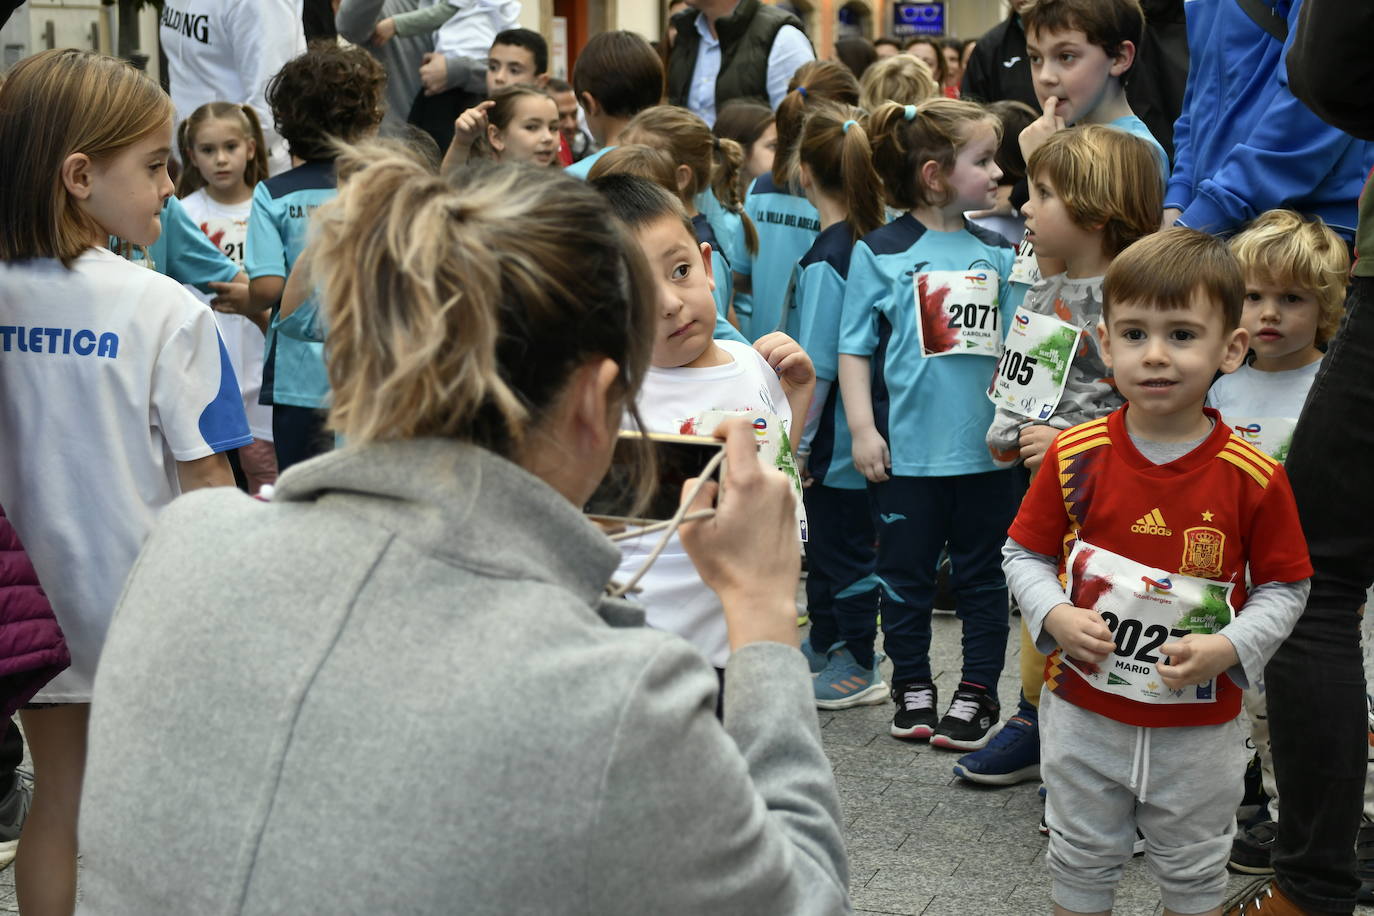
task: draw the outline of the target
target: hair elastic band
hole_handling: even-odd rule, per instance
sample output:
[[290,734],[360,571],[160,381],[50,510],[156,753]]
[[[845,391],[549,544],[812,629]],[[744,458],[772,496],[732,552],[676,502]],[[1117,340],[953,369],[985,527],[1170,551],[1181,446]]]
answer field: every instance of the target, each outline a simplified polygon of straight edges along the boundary
[[918,113],[918,109],[916,105],[912,104],[904,105],[904,119],[907,121],[911,121],[915,119]]
[[855,120],[851,119],[845,121],[842,126],[842,132],[847,134],[850,128],[859,123]]
[[796,91],[804,98],[808,96],[807,89],[803,86],[796,87]]

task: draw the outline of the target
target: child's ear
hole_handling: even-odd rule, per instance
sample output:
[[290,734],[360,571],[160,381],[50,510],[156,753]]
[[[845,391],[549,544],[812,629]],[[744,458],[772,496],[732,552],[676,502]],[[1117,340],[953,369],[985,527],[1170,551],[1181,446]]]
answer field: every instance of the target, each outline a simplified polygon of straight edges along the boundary
[[487,138],[489,143],[494,150],[499,153],[504,151],[504,143],[501,137],[501,131],[496,125],[488,123],[487,128]]
[[251,138],[245,138],[245,146],[247,158],[250,161],[256,157],[256,141]]
[[1243,363],[1249,349],[1250,340],[1248,331],[1242,327],[1238,327],[1227,336],[1226,346],[1219,369],[1224,373],[1228,374],[1237,370]]
[[583,91],[579,98],[579,102],[585,113],[589,116],[596,116],[601,114],[601,107],[595,98],[588,92]]
[[714,269],[711,255],[713,250],[708,242],[701,242],[699,246],[705,274],[712,292],[714,292],[716,285],[714,277]]
[[691,184],[693,177],[693,173],[689,165],[681,164],[675,168],[675,175],[677,187],[680,192],[684,192]]
[[811,171],[808,165],[804,163],[798,163],[798,183],[803,190],[809,190],[813,184],[813,179]]
[[79,200],[84,200],[89,198],[92,192],[92,161],[85,153],[73,153],[63,161],[60,171],[64,186],[69,194]]
[[1134,61],[1136,53],[1136,48],[1134,43],[1128,40],[1123,40],[1120,44],[1116,53],[1112,59],[1112,64],[1109,70],[1109,76],[1120,77],[1130,69]]
[[1096,333],[1098,338],[1101,357],[1105,366],[1110,369],[1114,366],[1111,353],[1111,343],[1106,320],[1102,319],[1096,325]]
[[922,185],[931,191],[944,192],[944,180],[943,169],[940,163],[935,160],[928,160],[919,167],[919,175]]
[[546,88],[550,78],[549,74],[546,72],[536,76],[533,84],[540,88]]

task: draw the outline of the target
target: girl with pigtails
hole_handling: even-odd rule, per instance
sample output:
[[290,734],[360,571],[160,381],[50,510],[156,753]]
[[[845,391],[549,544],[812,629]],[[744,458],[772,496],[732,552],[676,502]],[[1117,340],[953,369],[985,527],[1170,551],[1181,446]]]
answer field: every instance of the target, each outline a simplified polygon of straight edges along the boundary
[[[863,237],[854,247],[847,277],[839,343],[839,380],[852,440],[853,464],[865,476],[879,522],[876,573],[883,589],[884,646],[893,663],[894,736],[929,741],[936,747],[970,750],[983,747],[998,727],[997,681],[1003,666],[1008,628],[1008,600],[1000,550],[1020,495],[1013,471],[996,469],[983,441],[994,410],[985,393],[996,366],[1004,329],[1015,308],[1008,281],[1015,253],[1006,239],[968,223],[963,212],[989,207],[1001,173],[994,161],[1001,123],[979,104],[936,98],[919,105],[883,104],[870,114],[866,127],[875,166],[891,205],[907,212]],[[937,564],[946,543],[963,637],[963,673],[946,713],[940,716],[930,665],[931,614]]]

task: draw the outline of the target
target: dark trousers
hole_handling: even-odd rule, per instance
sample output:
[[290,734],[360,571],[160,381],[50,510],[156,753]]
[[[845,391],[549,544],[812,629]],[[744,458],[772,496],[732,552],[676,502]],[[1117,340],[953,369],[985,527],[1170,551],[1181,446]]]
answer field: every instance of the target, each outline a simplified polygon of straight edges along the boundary
[[274,443],[279,473],[286,471],[288,467],[329,451],[333,446],[332,437],[325,429],[325,410],[278,404],[273,407],[273,427]]
[[1267,666],[1265,673],[1274,768],[1281,805],[1278,835],[1272,858],[1281,889],[1307,910],[1342,914],[1352,913],[1358,887],[1354,844],[1361,816],[1366,770],[1367,720],[1358,610],[1374,577],[1374,487],[1370,480],[1374,450],[1374,393],[1368,372],[1374,365],[1374,279],[1356,278],[1347,302],[1347,317],[1316,378],[1296,430],[1287,465],[1315,571],[1309,603],[1292,632]]
[[984,687],[995,699],[1004,660],[1009,628],[1008,592],[1001,564],[1001,549],[1020,497],[1019,482],[1011,469],[977,474],[941,477],[896,477],[870,486],[878,516],[877,572],[882,582],[881,610],[885,649],[893,664],[893,684],[930,680],[931,613],[937,565],[943,547],[949,545],[951,587],[962,626],[963,679]]
[[835,643],[842,641],[862,667],[871,667],[874,655],[879,597],[879,582],[876,575],[875,524],[871,501],[867,490],[838,489],[815,483],[803,491],[810,538],[806,546],[808,572],[806,583],[807,606],[811,627],[809,637],[812,648],[823,654]]
[[454,122],[463,112],[483,101],[483,97],[459,88],[453,88],[432,96],[425,95],[423,89],[417,94],[408,117],[409,123],[429,133],[438,145],[441,157],[451,144],[454,136]]
[[22,762],[24,753],[24,746],[22,736],[13,718],[7,720],[3,734],[0,738],[0,799],[14,784],[15,772]]

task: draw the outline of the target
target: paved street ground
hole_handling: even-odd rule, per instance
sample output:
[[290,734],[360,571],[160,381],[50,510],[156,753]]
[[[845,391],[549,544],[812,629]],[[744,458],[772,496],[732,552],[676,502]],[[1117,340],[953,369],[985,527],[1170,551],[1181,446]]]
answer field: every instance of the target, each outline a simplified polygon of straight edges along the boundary
[[[858,913],[906,916],[1041,916],[1051,911],[1044,860],[1046,843],[1036,830],[1041,811],[1036,782],[1005,789],[983,789],[954,778],[951,768],[959,754],[894,739],[888,733],[892,705],[886,704],[821,714],[822,737],[833,767],[842,804],[849,852],[853,902]],[[943,706],[959,679],[959,623],[953,616],[936,615],[931,659]],[[1153,916],[1162,912],[1159,897],[1141,857],[1129,864],[1117,896],[1116,916]],[[1012,638],[999,691],[1004,710],[1014,706],[1018,691],[1018,640]],[[0,872],[0,913],[16,912],[12,868]],[[1361,916],[1374,916],[1374,907],[1356,909]],[[1231,885],[1236,889],[1249,880],[1233,876]]]

